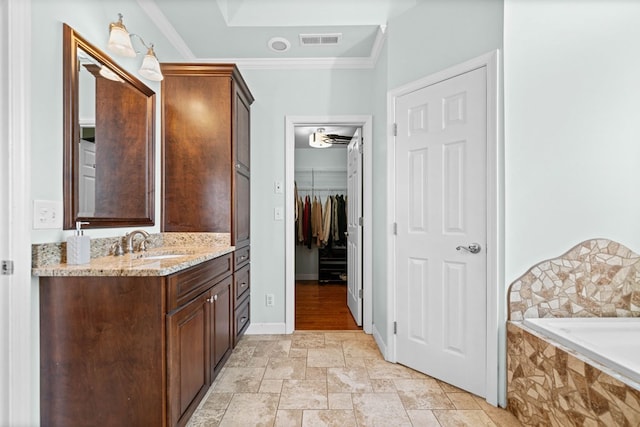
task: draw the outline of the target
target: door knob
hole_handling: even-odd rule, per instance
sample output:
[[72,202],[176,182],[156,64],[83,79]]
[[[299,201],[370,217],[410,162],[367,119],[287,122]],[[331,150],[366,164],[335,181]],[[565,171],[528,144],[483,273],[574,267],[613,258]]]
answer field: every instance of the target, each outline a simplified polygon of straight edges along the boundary
[[457,245],[456,250],[460,251],[461,250],[465,250],[473,254],[479,253],[481,249],[481,245],[477,243],[473,243],[468,246],[458,246]]

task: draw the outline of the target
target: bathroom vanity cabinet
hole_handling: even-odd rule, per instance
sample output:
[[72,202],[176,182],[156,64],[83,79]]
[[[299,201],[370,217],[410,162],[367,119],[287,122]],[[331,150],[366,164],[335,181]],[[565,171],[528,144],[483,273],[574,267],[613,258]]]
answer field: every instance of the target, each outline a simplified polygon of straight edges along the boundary
[[162,156],[163,160],[162,227],[164,232],[230,232],[231,244],[237,248],[235,259],[236,283],[239,279],[241,287],[234,286],[232,295],[234,326],[234,338],[239,338],[249,325],[249,303],[250,191],[250,107],[254,99],[235,64],[204,64],[162,63],[161,67],[164,78],[162,82]]
[[40,277],[41,425],[46,426],[184,426],[230,354],[234,338],[233,255],[230,253],[166,276]]

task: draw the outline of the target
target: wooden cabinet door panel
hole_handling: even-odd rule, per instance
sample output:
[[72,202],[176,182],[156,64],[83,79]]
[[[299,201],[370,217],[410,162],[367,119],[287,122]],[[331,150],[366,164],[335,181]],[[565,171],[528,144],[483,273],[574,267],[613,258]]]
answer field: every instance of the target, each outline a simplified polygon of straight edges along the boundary
[[164,231],[230,232],[231,216],[231,104],[231,79],[223,76],[194,76],[166,74],[163,83],[163,159]]
[[236,180],[235,223],[235,246],[240,247],[249,244],[250,238],[250,177],[241,172],[235,172]]
[[213,300],[213,309],[212,318],[213,322],[212,351],[212,369],[214,369],[230,350],[232,345],[232,323],[231,318],[232,308],[231,289],[233,278],[230,276],[217,285],[212,290]]
[[210,380],[210,349],[209,345],[210,323],[210,310],[209,293],[205,293],[183,307],[175,313],[167,317],[168,339],[167,343],[168,361],[168,393],[169,399],[168,424],[171,426],[184,424],[180,420],[188,418],[195,409],[202,396],[206,393]]

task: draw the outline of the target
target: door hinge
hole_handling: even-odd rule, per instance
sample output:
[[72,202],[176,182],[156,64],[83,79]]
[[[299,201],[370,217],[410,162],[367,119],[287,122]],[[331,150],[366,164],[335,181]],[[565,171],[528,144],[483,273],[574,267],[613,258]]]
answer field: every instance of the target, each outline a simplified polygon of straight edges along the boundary
[[397,123],[393,123],[392,128],[392,130],[393,136],[397,136]]
[[362,299],[363,297],[363,290],[361,289],[359,289],[358,295],[359,293],[359,298]]
[[14,271],[14,262],[11,260],[2,260],[0,270],[0,275],[13,275]]
[[396,235],[397,235],[397,223],[394,222],[393,225],[393,234]]
[[394,335],[397,334],[397,323],[395,320],[393,323],[393,331]]
[[359,217],[358,220],[358,224],[359,226],[363,226],[363,217]]

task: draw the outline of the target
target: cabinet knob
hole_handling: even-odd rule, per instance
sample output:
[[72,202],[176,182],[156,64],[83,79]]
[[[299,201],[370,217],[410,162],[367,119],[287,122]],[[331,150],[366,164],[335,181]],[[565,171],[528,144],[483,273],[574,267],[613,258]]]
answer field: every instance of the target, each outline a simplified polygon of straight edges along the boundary
[[216,295],[213,296],[213,300],[216,301],[217,301],[218,297],[217,293]]
[[240,321],[241,323],[242,324],[246,322],[247,321],[247,317],[245,316],[243,317],[242,317]]
[[213,303],[214,300],[212,296],[211,298],[207,298],[206,301],[206,302],[211,303]]
[[245,288],[247,285],[247,283],[246,282],[242,282],[240,286],[241,288]]

